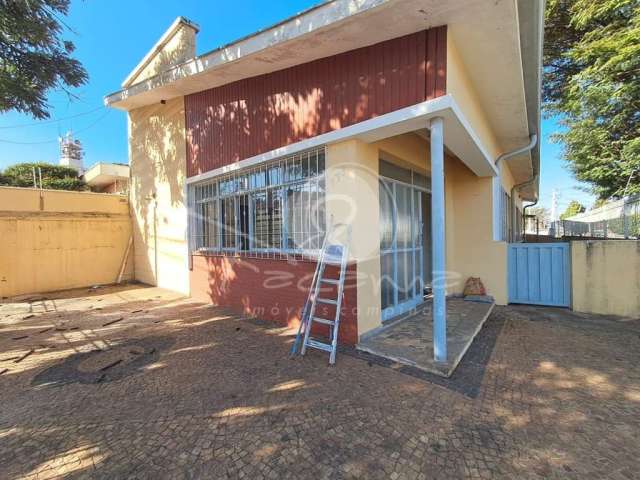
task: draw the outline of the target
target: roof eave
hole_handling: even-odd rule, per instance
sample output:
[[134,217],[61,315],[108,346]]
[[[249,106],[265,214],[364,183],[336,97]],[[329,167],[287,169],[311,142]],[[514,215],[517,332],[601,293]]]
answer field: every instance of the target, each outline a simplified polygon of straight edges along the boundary
[[[335,25],[344,20],[372,9],[384,4],[392,3],[393,0],[363,0],[356,4],[344,1],[330,1],[316,5],[270,27],[256,32],[231,43],[210,51],[173,67],[139,83],[127,84],[127,80],[135,78],[135,74],[141,70],[147,57],[139,64],[123,83],[123,88],[104,97],[104,105],[124,110],[129,110],[128,106],[122,104],[125,100],[140,94],[204,72],[235,61],[255,53]],[[157,45],[161,43],[162,38],[147,56],[152,57]],[[171,31],[172,25],[165,35]]]
[[540,157],[541,125],[541,94],[542,64],[544,25],[544,13],[546,0],[518,0],[518,10],[523,73],[527,118],[530,134],[538,135],[538,142],[531,152],[531,165],[533,180],[531,186],[523,191],[523,199],[531,201],[537,200],[539,191]]

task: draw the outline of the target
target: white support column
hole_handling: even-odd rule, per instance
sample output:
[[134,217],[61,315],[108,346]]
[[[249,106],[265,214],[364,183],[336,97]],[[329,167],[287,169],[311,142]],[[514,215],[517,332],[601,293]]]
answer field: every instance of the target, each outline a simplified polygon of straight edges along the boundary
[[445,231],[445,203],[444,180],[444,142],[443,119],[438,117],[431,120],[430,125],[431,175],[432,258],[433,322],[433,333],[434,359],[438,362],[446,362],[447,356],[446,309],[446,275],[445,244],[446,240]]

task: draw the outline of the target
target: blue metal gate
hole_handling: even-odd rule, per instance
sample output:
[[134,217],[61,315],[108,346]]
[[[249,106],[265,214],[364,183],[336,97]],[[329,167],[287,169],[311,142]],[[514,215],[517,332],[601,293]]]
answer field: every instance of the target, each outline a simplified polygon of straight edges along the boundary
[[519,243],[508,245],[508,274],[509,302],[527,304],[569,307],[571,303],[571,278],[570,243]]

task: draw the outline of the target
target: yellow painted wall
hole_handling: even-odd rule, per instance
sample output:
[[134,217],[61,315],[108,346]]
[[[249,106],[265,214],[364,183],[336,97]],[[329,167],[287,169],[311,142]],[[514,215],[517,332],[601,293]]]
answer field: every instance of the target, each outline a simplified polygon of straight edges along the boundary
[[[445,155],[445,168],[446,258],[448,275],[447,294],[457,294],[462,293],[466,279],[471,276],[478,276],[482,279],[489,294],[495,297],[497,304],[507,304],[506,252],[507,246],[506,242],[493,242],[492,237],[492,193],[491,178],[481,178],[472,173],[461,161],[449,155]],[[373,144],[386,159],[402,165],[431,172],[429,142],[414,134],[406,134],[380,141]],[[513,178],[506,164],[502,180],[508,192],[513,185]]]
[[579,241],[571,242],[572,262],[572,306],[575,311],[589,313],[615,315],[636,318],[640,318],[640,241],[620,240],[602,240],[598,241]]
[[[445,155],[445,186],[446,258],[448,275],[447,294],[461,294],[467,278],[471,276],[478,276],[482,279],[489,294],[493,296],[498,304],[507,304],[506,254],[507,246],[506,242],[494,242],[492,238],[492,193],[491,178],[481,178],[472,173],[461,161],[449,155]],[[431,169],[429,142],[414,134],[405,134],[380,141],[372,144],[385,159],[406,167],[411,167],[429,173]],[[502,178],[505,189],[509,192],[513,184],[513,178],[506,164]]]
[[[131,225],[126,197],[89,193],[0,187],[0,297],[5,297],[95,285],[113,283],[117,281],[131,235]],[[125,267],[123,280],[132,279],[133,264],[131,256]]]
[[390,162],[425,173],[429,172],[430,166],[428,142],[416,134],[408,133],[369,144],[358,140],[351,140],[327,146],[326,197],[327,216],[333,215],[334,221],[351,223],[353,231],[351,246],[352,258],[357,261],[358,283],[358,333],[361,335],[381,325],[379,202],[379,159],[383,158]]
[[379,218],[378,149],[374,146],[355,139],[328,146],[326,164],[326,209],[328,222],[352,224],[352,237],[350,245],[350,257],[357,262],[358,285],[357,289],[358,325],[359,335],[380,325],[381,300],[379,287],[380,269],[379,253],[380,249]]
[[[515,184],[515,180],[510,167],[509,166],[508,160],[500,165],[501,173],[501,183],[503,187],[507,193],[511,194],[511,189]],[[518,196],[515,201],[522,203]]]
[[503,152],[486,116],[480,102],[472,81],[468,74],[451,35],[447,35],[447,94],[451,94],[460,108],[489,154],[494,160]]
[[145,66],[136,75],[129,79],[128,86],[150,78],[157,74],[194,57],[195,53],[196,31],[191,27],[180,24],[176,31],[162,48],[162,49],[153,55]]
[[[447,94],[451,94],[494,162],[504,151],[492,129],[488,119],[482,107],[471,78],[468,74],[451,35],[447,35]],[[506,192],[510,194],[511,190],[515,183],[514,177],[509,166],[509,159],[500,165],[501,171],[501,183]],[[520,209],[523,203],[520,198],[516,193],[515,203]]]
[[491,178],[481,178],[476,176],[458,160],[449,158],[445,164],[446,194],[453,208],[447,206],[447,270],[451,272],[448,294],[461,294],[468,277],[480,277],[486,288],[488,294],[493,296],[498,304],[507,304],[507,242],[492,241],[492,185]]
[[407,133],[382,140],[372,144],[379,152],[379,156],[388,161],[406,168],[410,168],[424,174],[429,174],[431,168],[429,142],[415,133]]
[[140,108],[129,112],[129,139],[131,178],[130,194],[133,220],[135,264],[135,278],[140,281],[187,294],[189,294],[188,253],[186,237],[187,215],[185,194],[186,162],[185,116],[183,97],[160,104]]
[[[428,141],[413,133],[409,133],[382,140],[373,144],[378,150],[380,156],[386,160],[406,168],[411,168],[427,175],[431,173],[430,145]],[[456,208],[455,194],[453,185],[454,179],[450,174],[452,165],[459,161],[445,153],[445,229],[446,245],[445,249],[447,265],[454,265],[456,230],[455,214]],[[457,290],[457,286],[459,282],[459,273],[448,268],[447,292],[451,293]]]
[[[430,169],[429,143],[418,135],[405,134],[370,144],[357,140],[351,140],[331,145],[327,149],[327,182],[326,186],[327,214],[334,215],[334,221],[349,222],[353,225],[352,256],[358,263],[358,330],[360,335],[381,325],[380,311],[379,206],[378,165],[381,157],[388,161],[428,173]],[[507,303],[506,252],[506,243],[492,241],[492,195],[491,178],[478,178],[458,160],[446,155],[445,166],[446,250],[448,277],[448,294],[461,293],[468,276],[480,276],[490,295],[494,296],[499,304]]]
[[85,213],[128,214],[128,201],[126,197],[107,194],[53,190],[42,190],[42,195],[40,194],[41,190],[32,188],[0,187],[0,211],[19,212],[32,212],[36,211],[73,213]]

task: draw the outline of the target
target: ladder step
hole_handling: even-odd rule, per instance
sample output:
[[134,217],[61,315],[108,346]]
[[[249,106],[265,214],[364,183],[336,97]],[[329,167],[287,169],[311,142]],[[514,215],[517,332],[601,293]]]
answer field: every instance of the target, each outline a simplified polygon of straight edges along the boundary
[[316,322],[321,323],[327,325],[333,326],[335,325],[335,321],[330,320],[322,318],[317,317],[313,317],[313,322]]
[[[334,364],[336,357],[341,312],[339,307],[341,304],[349,255],[349,244],[351,237],[351,226],[343,224],[329,225],[325,235],[308,296],[303,311],[303,320],[300,324],[296,338],[291,349],[291,354],[299,353],[301,355],[305,354],[307,347],[318,349],[329,353],[329,364]],[[329,326],[330,339],[328,343],[311,338],[310,333],[314,322]],[[315,316],[318,304],[327,304],[336,306],[335,318],[332,320]],[[333,244],[331,239],[336,237],[334,231],[337,227],[346,229],[346,242]],[[334,296],[333,292],[325,293],[321,288],[322,284],[335,286],[337,293],[335,299],[321,298],[320,295]],[[338,279],[332,273],[333,269],[326,271],[326,265],[339,266]],[[323,278],[325,274],[334,278]]]
[[328,299],[322,298],[316,298],[317,302],[326,304],[337,305],[337,301],[335,300]]
[[330,352],[332,351],[332,345],[328,344],[311,339],[307,340],[307,345],[310,347]]

